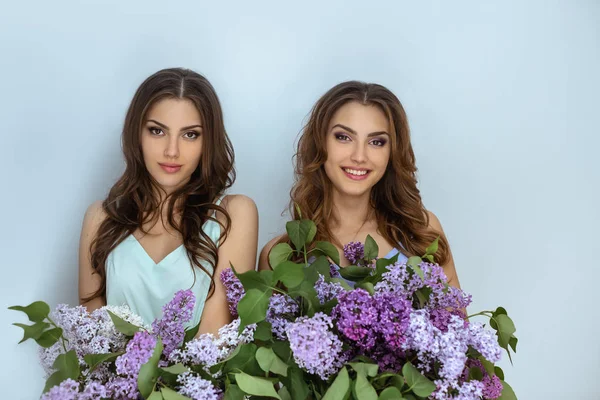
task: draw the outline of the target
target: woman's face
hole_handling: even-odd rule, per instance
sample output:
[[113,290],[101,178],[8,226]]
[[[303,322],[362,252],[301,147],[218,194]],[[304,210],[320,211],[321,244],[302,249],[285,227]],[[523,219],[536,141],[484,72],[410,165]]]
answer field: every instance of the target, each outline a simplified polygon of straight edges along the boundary
[[168,98],[156,102],[149,110],[143,123],[141,135],[141,143],[143,156],[146,168],[150,174],[167,193],[171,192],[187,183],[199,164],[203,145],[203,136],[202,117],[192,101],[187,99],[180,99]]
[[352,101],[339,108],[330,121],[327,133],[326,141],[327,159],[324,165],[325,171],[338,195],[347,196],[359,196],[370,195],[370,191],[383,176],[386,170],[390,156],[390,129],[388,120],[382,110],[376,106],[365,105]]

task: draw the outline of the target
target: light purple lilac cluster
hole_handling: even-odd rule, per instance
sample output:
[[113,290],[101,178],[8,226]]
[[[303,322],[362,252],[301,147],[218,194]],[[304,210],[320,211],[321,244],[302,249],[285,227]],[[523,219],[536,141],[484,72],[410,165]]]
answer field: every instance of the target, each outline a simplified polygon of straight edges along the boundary
[[299,318],[294,322],[287,325],[286,330],[286,334],[295,360],[298,365],[309,373],[317,375],[323,380],[327,380],[330,375],[337,373],[347,360],[343,357],[341,340],[332,332],[333,324],[332,318],[320,312],[310,318],[305,316]]
[[351,242],[343,246],[343,253],[346,259],[353,265],[358,265],[360,261],[362,261],[364,257],[364,245],[360,242]]
[[245,292],[243,286],[239,280],[235,275],[231,268],[227,268],[220,274],[220,279],[226,289],[226,295],[230,313],[234,318],[238,317],[237,305],[243,296]]
[[214,386],[210,381],[203,379],[197,374],[190,372],[186,372],[177,376],[177,381],[180,385],[177,391],[181,394],[188,397],[193,400],[221,400],[222,391]]
[[167,359],[172,351],[179,347],[183,342],[185,334],[185,325],[191,320],[195,304],[195,297],[192,291],[188,289],[177,292],[172,300],[163,307],[163,314],[162,318],[155,320],[152,325],[152,332],[154,336],[161,338],[164,347],[163,354]]
[[266,317],[266,321],[272,324],[272,331],[275,336],[276,337],[281,340],[285,340],[286,336],[286,329],[289,322],[295,318],[299,310],[298,305],[294,299],[287,295],[276,293],[271,296],[269,306]]

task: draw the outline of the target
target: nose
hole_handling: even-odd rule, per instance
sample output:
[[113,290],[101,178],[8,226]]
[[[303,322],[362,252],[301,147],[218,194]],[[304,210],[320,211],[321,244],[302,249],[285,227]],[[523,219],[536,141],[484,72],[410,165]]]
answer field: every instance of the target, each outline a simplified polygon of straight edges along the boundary
[[177,135],[169,135],[167,145],[164,153],[165,157],[171,158],[175,158],[179,157],[179,146],[178,139],[179,139]]
[[353,150],[351,156],[351,160],[359,164],[367,161],[367,158],[365,146],[361,143],[355,142]]

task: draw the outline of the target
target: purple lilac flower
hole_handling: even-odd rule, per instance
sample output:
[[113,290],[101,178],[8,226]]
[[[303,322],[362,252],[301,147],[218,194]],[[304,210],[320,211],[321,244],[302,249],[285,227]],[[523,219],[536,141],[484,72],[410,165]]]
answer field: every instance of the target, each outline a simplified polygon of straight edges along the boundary
[[337,297],[341,293],[345,292],[345,290],[340,283],[336,282],[325,282],[324,276],[319,274],[319,278],[316,282],[314,287],[317,293],[317,296],[321,305]]
[[137,377],[112,377],[106,385],[107,390],[110,398],[116,400],[123,400],[128,399],[133,400],[137,400],[139,393],[137,387]]
[[345,257],[351,264],[355,265],[364,258],[364,245],[360,242],[351,242],[343,246],[343,252]]
[[146,331],[138,331],[128,344],[126,349],[126,353],[118,357],[115,361],[116,370],[118,374],[136,377],[137,376],[142,365],[146,363],[151,357],[156,345],[156,339]]
[[195,297],[192,290],[181,290],[177,292],[172,300],[163,307],[163,317],[153,322],[152,327],[153,334],[161,338],[164,346],[163,353],[167,359],[171,352],[182,344],[185,334],[185,324],[191,320],[195,303]]
[[285,333],[287,325],[290,323],[289,318],[294,316],[299,310],[298,305],[290,296],[276,293],[271,296],[269,306],[265,320],[272,324],[272,332],[279,340],[285,340],[286,335]]
[[330,263],[330,276],[333,278],[341,278],[341,274],[339,272],[339,267],[332,263]]
[[445,309],[435,309],[431,310],[429,315],[432,323],[438,329],[443,332],[447,332],[450,319],[453,314],[449,311]]
[[211,334],[204,334],[186,343],[184,349],[177,349],[172,352],[169,357],[170,362],[194,365],[202,365],[208,367],[215,365],[219,360],[219,350],[216,344],[216,338]]
[[345,292],[338,296],[339,304],[332,310],[332,315],[337,322],[337,328],[345,337],[355,342],[361,349],[366,350],[372,348],[376,341],[376,333],[373,327],[377,325],[378,312],[374,298],[364,289],[356,289],[351,291]]
[[220,278],[222,282],[226,289],[226,295],[229,308],[231,315],[236,319],[238,315],[237,310],[237,305],[243,296],[245,292],[243,286],[240,281],[235,275],[231,268],[227,268],[221,273]]
[[79,384],[75,381],[71,379],[67,379],[56,386],[52,387],[49,391],[42,395],[41,400],[77,400],[78,396],[79,388]]
[[379,316],[374,327],[376,331],[382,334],[387,344],[392,350],[397,351],[401,350],[401,346],[406,340],[405,333],[408,327],[410,319],[410,313],[412,309],[411,303],[407,299],[387,293],[377,294],[374,298]]
[[475,322],[469,324],[469,328],[465,331],[467,336],[467,344],[471,346],[481,353],[482,356],[492,363],[498,362],[501,358],[502,352],[495,335],[492,331],[485,329],[481,323]]
[[483,397],[490,400],[497,399],[501,394],[503,389],[503,385],[498,377],[494,375],[490,376],[480,360],[476,359],[469,359],[466,366],[462,376],[462,381],[467,381],[469,376],[469,369],[475,367],[480,369],[483,375],[483,379],[481,381],[483,385]]
[[203,379],[199,376],[190,372],[186,372],[177,376],[177,382],[181,385],[178,389],[179,393],[192,399],[193,400],[219,400],[221,397],[221,390],[217,388],[209,381]]
[[286,331],[290,346],[297,364],[308,372],[320,376],[323,380],[327,380],[329,376],[338,372],[346,360],[342,356],[342,343],[336,335],[329,329],[333,327],[332,319],[323,313],[319,312],[310,318],[305,316],[299,318],[294,322],[288,325]]
[[86,385],[83,392],[79,395],[78,400],[94,400],[109,397],[109,393],[104,385],[98,382],[94,381],[89,381]]

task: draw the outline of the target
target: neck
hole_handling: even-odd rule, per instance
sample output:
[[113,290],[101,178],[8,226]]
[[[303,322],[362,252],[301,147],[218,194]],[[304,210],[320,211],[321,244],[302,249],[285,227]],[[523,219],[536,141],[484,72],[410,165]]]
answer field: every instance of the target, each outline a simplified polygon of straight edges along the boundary
[[360,196],[351,196],[343,195],[334,190],[333,195],[333,215],[334,219],[333,223],[336,228],[344,230],[351,229],[349,230],[356,229],[364,224],[372,215],[373,210],[370,204],[370,193]]

